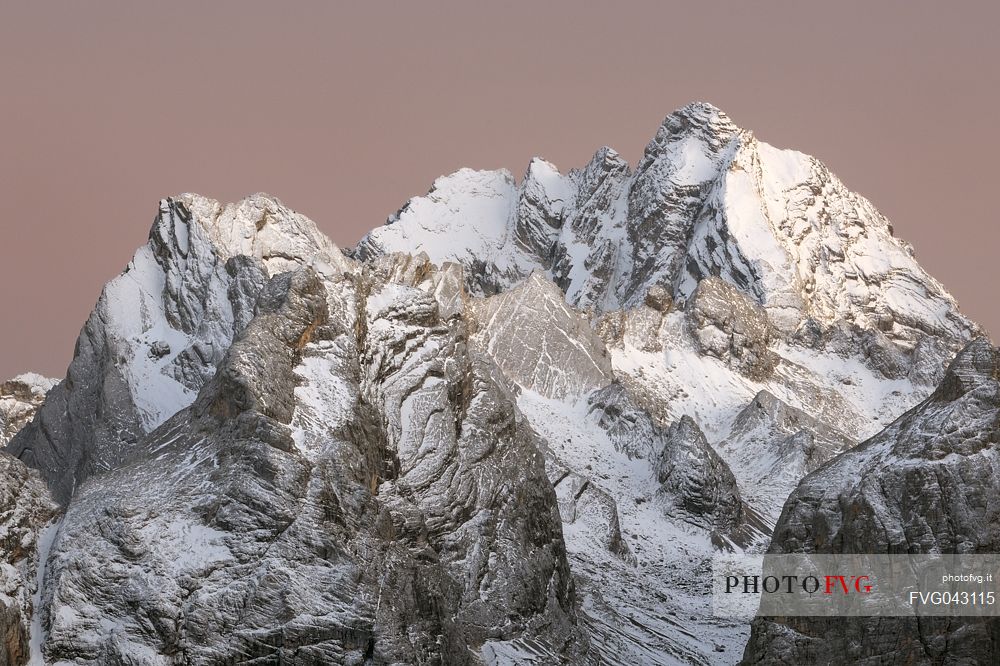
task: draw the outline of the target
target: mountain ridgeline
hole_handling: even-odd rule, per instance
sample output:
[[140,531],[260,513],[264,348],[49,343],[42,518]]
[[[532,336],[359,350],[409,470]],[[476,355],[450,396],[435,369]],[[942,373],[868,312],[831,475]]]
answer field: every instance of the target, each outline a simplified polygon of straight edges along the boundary
[[[994,622],[894,623],[876,631],[863,621],[758,618],[751,625],[713,616],[707,568],[716,552],[915,552],[994,547],[996,457],[997,352],[870,203],[850,191],[815,158],[762,143],[713,106],[697,102],[668,115],[634,169],[609,147],[566,175],[536,157],[519,183],[506,171],[462,170],[442,178],[348,250],[339,249],[308,219],[266,194],[227,205],[190,193],[162,200],[147,243],[104,290],[83,329],[65,379],[53,385],[32,375],[0,386],[0,530],[0,663],[153,664],[514,664],[961,663],[972,654],[997,659]],[[839,472],[846,465],[865,470],[859,479]],[[891,508],[913,494],[921,505]]]

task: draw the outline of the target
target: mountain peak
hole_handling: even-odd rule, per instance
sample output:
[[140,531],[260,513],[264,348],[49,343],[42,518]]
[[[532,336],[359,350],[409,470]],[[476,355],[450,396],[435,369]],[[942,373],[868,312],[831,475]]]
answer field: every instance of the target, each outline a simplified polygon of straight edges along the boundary
[[652,286],[664,288],[679,304],[688,300],[704,277],[720,277],[761,305],[782,336],[790,335],[811,320],[824,329],[843,324],[880,333],[909,352],[926,336],[942,336],[953,353],[975,334],[976,328],[960,314],[952,297],[917,264],[908,245],[893,236],[887,220],[866,199],[850,191],[817,160],[799,152],[774,148],[736,126],[725,112],[706,102],[693,102],[667,115],[634,172],[614,149],[600,148],[586,167],[561,174],[548,163],[533,160],[520,189],[506,172],[476,172],[466,169],[438,180],[429,196],[412,198],[391,226],[373,230],[358,244],[359,257],[397,251],[425,251],[433,262],[453,261],[477,268],[465,273],[470,294],[494,294],[527,277],[534,270],[546,271],[573,305],[601,311],[637,307]]
[[660,126],[674,126],[685,124],[691,127],[699,127],[719,129],[739,130],[728,114],[717,106],[705,101],[693,101],[673,111],[666,116]]
[[[66,381],[56,386],[34,420],[11,441],[9,450],[48,477],[57,500],[65,501],[81,481],[116,464],[143,434],[151,431],[192,403],[198,392],[211,377],[235,338],[255,315],[257,296],[271,277],[308,267],[331,279],[355,266],[310,220],[268,195],[258,193],[230,205],[190,193],[162,199],[146,245],[140,247],[122,274],[107,284],[81,336]],[[82,404],[100,404],[116,415],[115,428],[102,428]],[[52,440],[51,432],[71,434],[65,441]],[[102,354],[127,361],[107,362]]]
[[[228,205],[191,193],[163,200],[148,242],[104,292],[81,333],[66,380],[49,389],[38,377],[0,385],[0,444],[17,429],[0,461],[0,483],[18,491],[0,499],[0,512],[28,525],[0,544],[0,558],[24,573],[6,588],[17,655],[27,637],[51,660],[164,661],[216,662],[252,655],[269,662],[377,663],[596,663],[606,655],[623,663],[716,663],[720,651],[734,658],[747,630],[713,616],[703,582],[708,559],[720,549],[763,551],[776,524],[779,543],[843,525],[840,496],[857,488],[858,466],[842,461],[868,456],[880,481],[852,507],[892,507],[890,518],[907,514],[892,501],[920,496],[919,516],[895,534],[918,534],[932,523],[946,548],[997,523],[996,516],[975,517],[976,504],[950,501],[955,483],[936,472],[939,464],[995,497],[997,482],[979,454],[996,441],[1000,355],[985,341],[972,342],[944,372],[945,363],[975,331],[946,292],[914,260],[870,203],[850,192],[815,159],[757,141],[711,104],[695,103],[669,114],[634,171],[612,148],[600,148],[585,167],[564,173],[540,158],[532,159],[520,184],[507,170],[459,170],[409,202],[347,257],[307,219],[265,193]],[[832,497],[818,515],[795,524],[781,502],[801,479]],[[25,485],[25,465],[38,469],[65,510],[55,526],[40,483]],[[874,539],[890,534],[873,515]],[[960,510],[934,512],[937,499]]]
[[647,147],[647,152],[662,144],[688,136],[696,136],[708,142],[714,151],[719,149],[741,130],[724,111],[707,102],[692,102],[668,114],[661,124],[654,139]]
[[[191,192],[160,201],[160,215],[151,232],[151,241],[171,242],[166,237],[174,233],[180,254],[185,255],[193,238],[208,243],[224,260],[235,256],[248,256],[260,259],[272,273],[293,270],[299,266],[311,263],[321,264],[325,269],[342,273],[347,267],[347,260],[337,246],[319,230],[313,221],[283,204],[278,198],[264,193],[253,194],[235,203],[224,204],[212,199]],[[193,221],[199,229],[189,228]]]

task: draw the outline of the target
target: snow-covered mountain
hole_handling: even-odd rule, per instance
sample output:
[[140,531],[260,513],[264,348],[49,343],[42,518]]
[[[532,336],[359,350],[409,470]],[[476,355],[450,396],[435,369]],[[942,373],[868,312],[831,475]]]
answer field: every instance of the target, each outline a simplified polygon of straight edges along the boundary
[[[1000,486],[997,443],[1000,425],[1000,352],[983,339],[969,344],[950,366],[946,376],[934,393],[878,435],[805,478],[788,500],[774,535],[772,553],[996,553],[999,547],[1000,508],[996,501]],[[996,617],[909,617],[791,618],[759,618],[754,620],[752,638],[746,652],[746,664],[817,663],[832,655],[852,664],[918,663],[997,664],[1000,654],[996,641]]]
[[954,355],[980,333],[867,200],[850,192],[814,158],[764,145],[709,104],[693,104],[668,116],[635,170],[606,147],[585,168],[562,175],[549,163],[533,159],[520,185],[509,173],[462,170],[441,180],[344,253],[306,219],[265,194],[226,206],[191,193],[163,201],[149,238],[122,274],[106,286],[80,337],[68,374],[0,456],[12,479],[35,478],[36,491],[9,499],[24,538],[0,542],[0,556],[17,575],[5,577],[0,634],[19,637],[5,648],[7,662],[134,663],[284,663],[611,664],[736,663],[750,635],[749,625],[711,615],[710,556],[719,550],[763,551],[791,491],[931,394]]
[[433,262],[455,261],[473,268],[466,276],[471,294],[492,293],[508,288],[538,268],[547,272],[575,306],[603,311],[639,306],[651,286],[663,286],[681,303],[689,299],[703,278],[718,275],[763,305],[773,325],[783,333],[793,333],[807,318],[824,327],[839,323],[875,330],[910,348],[926,337],[967,338],[971,324],[958,313],[953,299],[918,265],[909,246],[893,236],[892,226],[866,199],[849,191],[820,161],[796,151],[776,149],[734,125],[725,113],[710,105],[696,102],[667,116],[634,171],[612,148],[601,148],[587,166],[564,175],[547,161],[532,160],[520,186],[509,172],[462,170],[437,180],[428,195],[412,199],[384,225],[370,232],[357,247],[360,258],[391,251],[426,252]]
[[34,414],[44,401],[47,392],[59,382],[33,373],[27,373],[0,384],[0,446],[4,445],[33,418]]
[[[228,207],[191,195],[164,201],[149,238],[122,275],[108,284],[83,332],[67,379],[53,389],[34,421],[15,437],[8,450],[40,471],[65,509],[54,529],[36,522],[38,574],[22,552],[9,552],[9,563],[24,570],[21,581],[44,581],[32,605],[13,607],[9,625],[29,625],[47,660],[84,663],[206,663],[277,659],[301,663],[464,663],[522,653],[586,659],[589,641],[579,624],[554,489],[548,482],[537,436],[516,410],[494,367],[469,350],[460,278],[405,255],[360,264],[346,258],[306,219],[264,195]],[[10,595],[30,598],[23,582]]]

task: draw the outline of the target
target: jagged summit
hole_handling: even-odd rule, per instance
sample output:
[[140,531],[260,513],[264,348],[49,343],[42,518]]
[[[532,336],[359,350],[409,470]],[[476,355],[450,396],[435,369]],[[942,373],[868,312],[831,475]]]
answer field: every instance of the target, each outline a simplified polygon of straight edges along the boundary
[[[341,271],[348,269],[349,262],[335,244],[319,230],[312,220],[288,208],[278,198],[265,193],[253,194],[236,203],[222,204],[215,200],[193,193],[187,193],[161,201],[161,216],[177,202],[182,203],[184,211],[192,217],[221,257],[248,256],[261,259],[272,273],[307,263],[319,263],[321,267]],[[162,233],[166,227],[162,225],[154,225],[153,233]]]
[[693,125],[707,126],[711,125],[722,128],[738,129],[729,116],[720,108],[708,101],[693,101],[669,113],[665,118],[662,125],[666,125],[676,120],[683,119]]
[[747,131],[740,129],[725,112],[708,102],[692,102],[668,114],[661,123],[653,140],[647,145],[644,156],[644,160],[648,158],[672,138],[695,137],[707,143],[717,150],[723,147],[738,133]]
[[223,205],[200,195],[184,194],[162,200],[147,243],[138,250],[122,274],[106,285],[77,342],[77,352],[62,383],[54,388],[34,421],[13,439],[8,447],[14,455],[42,471],[60,501],[67,501],[76,486],[91,474],[112,468],[141,437],[190,404],[213,373],[234,339],[254,316],[256,296],[271,276],[308,265],[331,279],[354,265],[308,218],[289,209],[274,197],[257,193],[237,203]]
[[[955,465],[956,477],[970,478],[979,446],[995,443],[997,358],[991,347],[973,343],[946,374],[944,365],[977,331],[868,201],[850,192],[813,157],[767,146],[708,103],[693,103],[667,116],[635,167],[605,146],[584,167],[564,173],[540,157],[531,161],[520,183],[508,172],[465,169],[441,178],[345,254],[310,221],[264,193],[228,205],[191,193],[162,200],[148,240],[120,276],[108,283],[82,332],[67,377],[52,389],[36,378],[0,388],[0,402],[19,409],[15,431],[43,405],[0,455],[0,489],[1,527],[17,537],[0,543],[0,571],[13,571],[0,595],[0,660],[103,663],[274,661],[297,663],[433,662],[493,666],[527,663],[613,664],[736,663],[751,629],[713,617],[703,575],[714,552],[767,549],[774,525],[783,548],[805,543],[796,530],[817,516],[837,517],[843,492],[859,493],[859,506],[881,506],[836,472],[849,459],[871,462],[867,477],[897,481],[911,469]],[[952,524],[931,506],[904,527]],[[979,508],[952,516],[983,532]]]
[[652,286],[664,287],[681,304],[691,296],[701,279],[715,275],[735,285],[765,308],[774,325],[786,336],[813,322],[824,330],[840,325],[879,332],[908,352],[928,336],[944,338],[953,353],[979,329],[961,315],[952,297],[916,263],[910,246],[894,237],[888,221],[866,199],[848,190],[820,161],[799,152],[774,148],[734,124],[724,112],[702,101],[668,114],[634,170],[613,150],[602,147],[585,167],[562,174],[544,160],[532,160],[519,187],[509,172],[462,170],[437,180],[428,196],[412,198],[386,225],[370,232],[352,252],[361,259],[392,251],[425,251],[433,262],[453,261],[477,268],[466,273],[467,286],[472,294],[490,294],[509,288],[535,270],[544,270],[565,292],[570,304],[601,311],[638,306]]

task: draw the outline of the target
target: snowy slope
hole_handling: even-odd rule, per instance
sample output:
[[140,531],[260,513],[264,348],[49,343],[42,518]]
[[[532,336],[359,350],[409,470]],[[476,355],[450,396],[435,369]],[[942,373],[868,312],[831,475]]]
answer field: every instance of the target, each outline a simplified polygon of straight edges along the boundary
[[162,201],[147,244],[139,248],[125,270],[105,287],[78,340],[76,351],[65,381],[53,389],[36,419],[11,441],[9,451],[46,475],[58,500],[66,501],[76,486],[93,473],[117,466],[138,439],[190,404],[225,355],[235,336],[253,317],[256,298],[269,276],[303,265],[312,265],[325,276],[338,276],[353,263],[307,219],[267,195],[254,195],[236,204],[223,205],[198,195],[187,194]]
[[[386,225],[370,232],[352,253],[363,260],[396,251],[425,253],[433,262],[460,262],[471,294],[494,297],[470,303],[481,322],[477,339],[518,392],[518,407],[548,445],[550,477],[559,496],[567,544],[594,640],[625,663],[735,663],[740,657],[747,630],[710,616],[702,581],[715,548],[764,548],[786,498],[804,475],[882,429],[930,393],[953,354],[980,330],[960,314],[952,297],[918,265],[909,246],[893,236],[891,225],[867,200],[851,192],[815,158],[762,143],[709,104],[692,104],[667,116],[634,170],[613,149],[601,148],[587,166],[563,175],[545,161],[533,159],[520,186],[505,172],[462,171],[438,180],[429,196],[412,198]],[[738,530],[720,533],[712,521],[683,511],[691,502],[664,501],[657,473],[667,427],[689,416],[710,448],[699,456],[719,455],[729,465],[743,509]],[[549,304],[540,276],[551,278],[605,342],[615,386],[624,390],[624,403],[595,411],[610,377],[581,374],[599,354],[587,335],[566,335],[578,325]],[[574,391],[553,391],[548,373],[573,377]],[[697,489],[702,468],[692,464],[682,488]],[[564,342],[547,359],[549,340],[577,338],[578,349]],[[508,311],[499,299],[526,299],[532,301]]]
[[708,104],[696,102],[667,116],[634,172],[612,149],[602,148],[588,166],[562,177],[549,163],[533,160],[519,188],[508,171],[484,172],[465,169],[437,180],[428,196],[412,198],[385,226],[372,230],[355,249],[360,258],[393,251],[426,252],[434,262],[455,261],[470,267],[467,278],[472,293],[492,293],[512,285],[541,265],[564,290],[570,303],[605,310],[638,305],[652,285],[666,286],[677,301],[688,299],[701,279],[714,274],[738,286],[764,306],[780,331],[792,332],[807,318],[826,326],[839,322],[877,329],[909,349],[927,335],[966,340],[976,328],[958,313],[954,300],[918,265],[909,246],[893,236],[891,225],[865,198],[851,192],[817,160],[799,152],[774,148],[735,125],[722,111]]
[[[179,653],[197,661],[246,656],[340,660],[437,658],[453,663],[504,665],[527,663],[713,664],[739,661],[750,626],[710,615],[708,566],[718,550],[764,550],[787,496],[806,475],[890,424],[931,393],[955,352],[978,332],[868,201],[849,191],[813,157],[767,146],[709,104],[694,104],[668,115],[634,169],[609,147],[568,175],[535,158],[519,184],[509,172],[461,170],[438,180],[345,255],[307,219],[263,194],[227,206],[193,194],[164,200],[150,236],[123,274],[108,284],[83,332],[67,376],[7,449],[41,472],[66,512],[36,570],[25,569],[10,598],[38,600],[33,617],[17,619],[48,658],[166,663]],[[40,536],[47,521],[26,528]]]

